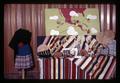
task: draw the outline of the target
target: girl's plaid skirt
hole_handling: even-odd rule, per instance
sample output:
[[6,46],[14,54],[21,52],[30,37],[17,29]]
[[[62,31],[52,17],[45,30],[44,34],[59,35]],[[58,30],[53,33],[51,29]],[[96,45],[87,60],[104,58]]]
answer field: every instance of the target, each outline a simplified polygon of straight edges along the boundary
[[17,55],[15,61],[15,68],[18,69],[27,69],[32,67],[33,65],[33,63],[32,56],[30,55],[23,56]]

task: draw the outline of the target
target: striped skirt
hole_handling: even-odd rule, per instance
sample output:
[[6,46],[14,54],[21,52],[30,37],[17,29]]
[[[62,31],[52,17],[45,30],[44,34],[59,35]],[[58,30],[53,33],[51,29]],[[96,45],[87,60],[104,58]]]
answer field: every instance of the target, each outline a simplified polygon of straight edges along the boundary
[[18,69],[27,69],[32,67],[33,66],[33,62],[32,57],[31,55],[21,56],[17,55],[15,61],[15,68]]

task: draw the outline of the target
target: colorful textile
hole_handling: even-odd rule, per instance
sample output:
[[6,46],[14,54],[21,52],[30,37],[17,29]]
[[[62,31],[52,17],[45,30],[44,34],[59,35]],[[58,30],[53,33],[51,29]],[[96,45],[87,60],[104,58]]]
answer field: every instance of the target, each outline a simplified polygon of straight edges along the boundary
[[105,47],[103,50],[101,47],[99,55],[100,54],[108,55],[108,51],[110,56],[111,55],[116,56],[116,40],[112,40],[114,41],[109,42],[108,47]]
[[49,58],[39,58],[39,62],[40,74],[40,79],[110,79],[113,74],[115,73],[116,61],[116,57],[112,56],[100,55],[98,56],[93,56],[95,57],[87,56],[83,56],[80,58],[51,58],[53,57]]
[[33,65],[32,57],[31,54],[29,55],[24,56],[18,55],[16,56],[15,63],[15,68],[18,69],[27,69],[32,67]]
[[55,52],[63,52],[63,49],[66,48],[77,48],[79,56],[80,54],[81,56],[80,52],[81,50],[85,50],[87,53],[87,54],[91,55],[96,54],[97,50],[100,46],[101,45],[97,42],[96,37],[95,35],[87,35],[83,36],[49,36],[49,39],[46,35],[45,41],[46,39],[48,40],[44,42],[48,42],[43,44],[46,44],[48,46],[52,54],[54,55]]
[[[115,72],[116,62],[116,57],[114,56],[108,56],[101,54],[97,55],[96,53],[99,48],[100,47],[101,47],[100,43],[97,42],[96,37],[95,35],[87,35],[83,36],[50,36],[49,38],[45,39],[46,41],[46,43],[43,43],[50,47],[50,49],[53,55],[58,56],[62,56],[60,57],[55,57],[43,58],[39,58],[40,77],[40,79],[109,79],[113,76],[116,71]],[[79,51],[84,50],[88,53],[87,54],[86,56],[81,56],[81,53],[78,54],[78,56],[68,57],[64,57],[68,53],[65,53],[63,57],[61,54],[62,53],[64,48],[73,48],[77,46],[78,44],[79,46],[77,48]]]

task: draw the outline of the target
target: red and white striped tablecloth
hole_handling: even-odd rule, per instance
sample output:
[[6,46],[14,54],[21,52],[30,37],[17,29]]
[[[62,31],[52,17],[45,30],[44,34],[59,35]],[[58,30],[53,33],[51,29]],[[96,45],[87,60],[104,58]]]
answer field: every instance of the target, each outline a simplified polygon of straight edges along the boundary
[[48,58],[40,58],[38,59],[39,61],[40,78],[41,79],[110,79],[114,72],[115,72],[116,62],[116,57],[112,56],[98,55],[100,56],[93,56],[95,57],[87,56],[83,56],[80,58],[52,58],[54,57]]

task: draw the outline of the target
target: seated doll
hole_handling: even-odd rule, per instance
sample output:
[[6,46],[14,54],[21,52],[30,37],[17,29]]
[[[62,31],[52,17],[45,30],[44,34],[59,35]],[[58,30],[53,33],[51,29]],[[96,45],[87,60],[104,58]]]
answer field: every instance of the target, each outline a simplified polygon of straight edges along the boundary
[[113,32],[110,30],[106,30],[105,32],[101,32],[98,34],[97,35],[97,40],[100,44],[101,43],[102,46],[98,51],[96,55],[102,54],[107,55],[111,55],[116,56],[116,40],[114,39],[115,35],[114,32]]

